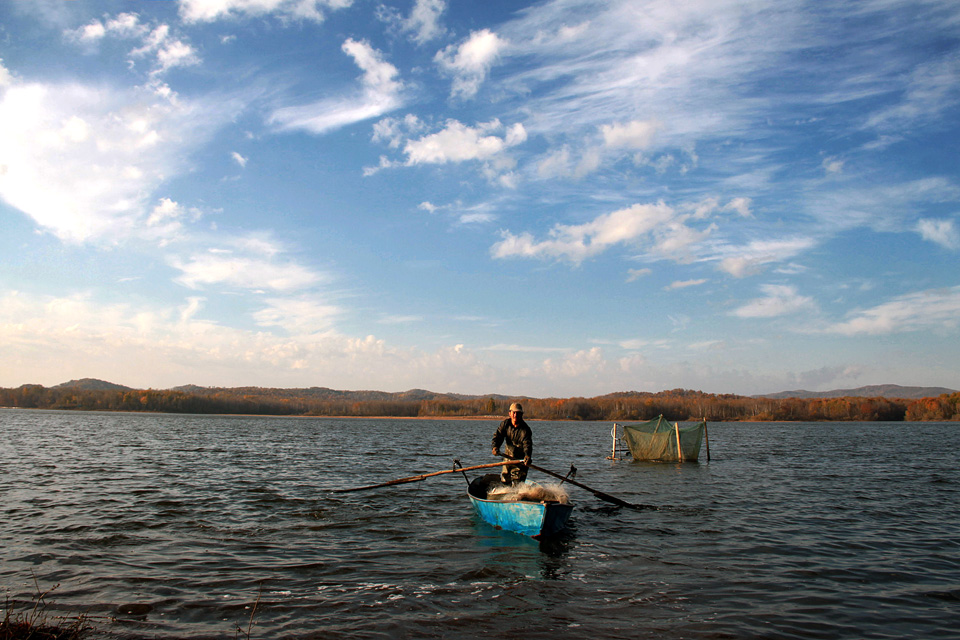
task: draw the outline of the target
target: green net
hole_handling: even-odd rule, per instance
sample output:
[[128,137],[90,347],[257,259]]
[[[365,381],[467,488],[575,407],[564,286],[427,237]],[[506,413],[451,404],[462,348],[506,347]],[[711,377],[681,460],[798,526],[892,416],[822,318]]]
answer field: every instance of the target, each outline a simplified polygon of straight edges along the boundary
[[678,427],[676,423],[670,423],[661,416],[644,423],[633,425],[624,425],[624,438],[635,460],[675,462],[682,461],[697,461],[706,427],[706,421]]

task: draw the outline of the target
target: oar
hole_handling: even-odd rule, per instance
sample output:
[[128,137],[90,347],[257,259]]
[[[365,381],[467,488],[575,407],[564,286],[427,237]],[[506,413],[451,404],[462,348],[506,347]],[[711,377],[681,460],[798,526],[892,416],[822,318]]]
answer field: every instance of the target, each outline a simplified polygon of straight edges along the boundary
[[346,489],[336,489],[332,492],[351,492],[379,488],[394,485],[421,481],[429,477],[451,473],[498,467],[509,465],[523,464],[523,460],[505,460],[507,461],[451,469],[402,478],[378,484]]
[[[652,509],[656,510],[658,507],[651,505],[643,505],[633,504],[592,488],[549,470],[530,463],[528,466],[541,472],[559,479],[590,492],[600,499],[622,507],[625,507],[637,510]],[[515,462],[515,461],[507,459],[504,463]],[[500,454],[506,458],[506,455]]]
[[658,507],[650,505],[634,504],[628,502],[590,487],[554,472],[530,463],[530,467],[548,475],[564,480],[568,483],[586,490],[590,492],[600,499],[609,502],[618,506],[625,507],[637,510],[652,509],[657,509]]

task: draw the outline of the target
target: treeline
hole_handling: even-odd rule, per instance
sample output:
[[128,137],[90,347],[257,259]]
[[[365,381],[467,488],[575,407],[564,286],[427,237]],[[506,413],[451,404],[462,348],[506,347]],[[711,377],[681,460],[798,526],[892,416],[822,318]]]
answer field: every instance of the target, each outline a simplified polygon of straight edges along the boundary
[[262,415],[432,418],[505,417],[512,400],[523,401],[526,416],[531,419],[599,421],[643,421],[662,415],[670,420],[757,421],[960,421],[960,392],[922,399],[860,398],[855,397],[803,399],[799,398],[769,399],[679,389],[654,393],[626,392],[590,398],[543,399],[533,398],[508,399],[502,396],[460,396],[441,394],[377,393],[375,398],[360,399],[345,391],[342,398],[330,393],[320,397],[305,390],[253,388],[233,389],[199,388],[189,391],[174,390],[86,389],[71,387],[46,388],[39,385],[25,385],[17,388],[0,388],[0,406],[40,409],[102,411],[135,411],[206,414],[251,414]]

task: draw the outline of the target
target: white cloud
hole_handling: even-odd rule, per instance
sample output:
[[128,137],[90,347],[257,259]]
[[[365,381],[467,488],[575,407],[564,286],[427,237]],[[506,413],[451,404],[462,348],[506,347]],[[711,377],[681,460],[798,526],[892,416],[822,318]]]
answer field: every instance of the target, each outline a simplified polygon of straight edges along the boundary
[[588,350],[583,350],[567,355],[561,360],[548,359],[543,362],[542,367],[543,373],[550,377],[556,377],[579,378],[585,376],[600,374],[606,370],[607,364],[602,351],[599,347],[594,347]]
[[96,42],[105,37],[107,32],[105,27],[100,21],[95,21],[77,30],[75,37],[82,42]]
[[183,207],[174,201],[168,198],[161,198],[159,202],[154,208],[147,219],[148,226],[155,226],[162,223],[180,218],[184,215],[184,211]]
[[599,254],[617,245],[634,243],[649,235],[654,239],[651,251],[677,259],[689,245],[703,239],[711,230],[697,231],[688,227],[684,216],[678,216],[674,209],[661,202],[655,205],[636,204],[630,207],[599,216],[590,222],[579,225],[557,225],[549,231],[549,239],[538,241],[529,233],[514,234],[508,231],[502,231],[502,240],[491,247],[491,255],[496,258],[520,257],[535,258],[551,258],[565,260],[578,264],[585,259]]
[[325,18],[324,10],[336,10],[351,6],[353,0],[180,0],[180,13],[185,22],[209,22],[221,19],[243,16],[255,17],[274,14],[282,18],[322,22]]
[[721,248],[719,256],[715,256],[709,259],[719,260],[718,268],[723,271],[737,278],[760,274],[766,265],[787,261],[801,253],[813,247],[816,243],[813,238],[802,238],[798,237],[779,240],[756,240],[742,246],[729,246]]
[[751,198],[739,197],[733,199],[729,202],[723,208],[724,211],[732,211],[736,212],[743,217],[751,217],[752,215],[750,207],[752,203]]
[[822,165],[826,174],[838,174],[842,172],[844,164],[844,161],[832,157],[828,157],[823,160]]
[[379,324],[392,325],[406,325],[424,322],[424,317],[416,315],[402,315],[394,314],[381,317],[378,321]]
[[425,125],[415,114],[407,114],[403,119],[385,118],[374,124],[371,139],[375,142],[386,142],[390,148],[398,149],[407,138],[424,130]]
[[635,281],[640,278],[651,274],[652,270],[648,268],[644,268],[640,269],[628,269],[628,276],[626,282],[631,282]]
[[716,225],[711,225],[702,230],[697,230],[687,226],[685,218],[679,217],[661,226],[655,233],[656,242],[653,248],[654,251],[679,260],[685,258],[687,248],[704,240],[716,229]]
[[443,31],[439,23],[440,18],[446,8],[446,0],[416,0],[409,17],[403,21],[403,30],[414,33],[413,38],[418,44],[423,44],[441,35]]
[[240,255],[227,252],[196,254],[185,260],[174,258],[170,260],[171,266],[181,271],[181,275],[176,278],[177,282],[189,288],[198,289],[208,285],[222,285],[249,290],[295,291],[314,285],[323,279],[321,275],[303,266],[290,262],[279,262],[252,256]]
[[939,119],[948,109],[955,109],[960,97],[956,79],[960,74],[960,55],[955,52],[951,54],[934,56],[930,59],[914,66],[908,71],[906,85],[901,93],[902,97],[898,103],[871,114],[866,123],[866,127],[876,129],[880,132],[898,135],[919,125]]
[[443,205],[437,205],[428,201],[424,201],[418,205],[418,209],[434,214],[444,213],[455,218],[458,223],[462,225],[475,224],[482,224],[491,222],[497,219],[497,214],[491,211],[491,205],[487,203],[483,203],[468,207],[458,201],[454,203]]
[[618,360],[617,364],[621,373],[631,374],[642,371],[649,367],[647,358],[640,354],[635,354],[623,357]]
[[348,388],[360,388],[369,370],[390,371],[382,381],[386,382],[390,375],[402,375],[406,357],[426,359],[429,354],[398,353],[373,336],[353,338],[323,329],[338,310],[307,300],[272,299],[256,317],[262,326],[281,326],[292,333],[284,337],[262,329],[247,331],[201,318],[203,298],[189,296],[182,305],[167,306],[98,302],[89,294],[56,297],[6,291],[0,293],[0,344],[12,346],[5,349],[2,376],[53,384],[72,378],[92,376],[148,387],[189,383],[249,385],[249,371],[256,368],[265,384],[291,385],[306,368],[319,376],[343,375]]
[[[624,123],[606,124],[600,126],[600,136],[603,142],[592,140],[581,145],[574,151],[568,143],[553,151],[546,153],[539,161],[536,168],[538,177],[542,179],[570,177],[579,179],[598,170],[601,166],[605,157],[624,149],[631,150],[645,149],[651,145],[655,135],[662,125],[656,120],[636,120]],[[649,163],[638,154],[634,162],[639,165]]]
[[568,145],[564,145],[560,148],[548,153],[538,161],[536,166],[537,176],[542,179],[571,177],[579,179],[597,170],[603,161],[603,153],[600,148],[593,146],[587,146],[578,151],[579,157],[575,158],[573,153]]
[[152,28],[148,25],[141,23],[138,14],[120,13],[115,18],[102,22],[96,20],[78,29],[66,33],[67,37],[82,44],[93,45],[108,37],[112,37],[127,40],[138,40],[140,45],[129,53],[131,60],[142,58],[150,55],[154,55],[154,65],[151,75],[156,76],[178,67],[194,66],[200,63],[200,59],[195,48],[187,42],[172,35],[170,25],[160,24]]
[[311,334],[321,331],[328,331],[332,329],[333,322],[343,311],[335,305],[323,302],[307,296],[301,296],[292,298],[270,298],[266,300],[267,306],[252,315],[259,326],[278,326],[293,334]]
[[719,269],[737,278],[741,278],[752,275],[757,275],[763,272],[763,265],[777,260],[776,256],[770,255],[768,256],[753,257],[741,256],[734,256],[722,259],[719,265]]
[[806,201],[807,212],[825,224],[830,231],[837,231],[860,227],[864,227],[884,232],[902,232],[915,227],[917,215],[929,205],[960,200],[960,187],[948,178],[935,175],[906,182],[888,181],[881,184],[871,184],[860,187],[829,191],[819,191]]
[[720,200],[716,197],[707,197],[702,200],[686,205],[694,210],[693,217],[700,219],[705,219],[710,217],[718,211],[723,212],[733,212],[744,218],[752,217],[751,207],[752,201],[750,198],[742,197],[733,198],[724,205],[720,206]]
[[282,130],[303,129],[319,134],[358,122],[378,117],[402,106],[401,93],[404,84],[395,78],[399,73],[396,67],[383,59],[381,53],[366,42],[347,39],[341,49],[353,58],[363,72],[361,79],[361,93],[350,96],[326,99],[305,105],[276,109],[268,120],[279,125]]
[[690,279],[692,280],[680,281],[675,281],[666,287],[665,286],[665,290],[673,290],[686,288],[695,286],[699,286],[706,283],[709,280],[703,279]]
[[498,218],[495,214],[484,212],[472,212],[470,213],[465,213],[460,215],[458,219],[461,224],[474,224],[489,223],[494,221]]
[[537,165],[537,173],[540,178],[553,178],[571,175],[571,155],[569,147],[565,145],[564,146],[550,153],[540,160]]
[[816,305],[812,298],[799,295],[795,287],[788,285],[764,285],[760,288],[766,295],[751,301],[732,312],[732,315],[743,318],[768,318],[801,312],[807,310],[815,309]]
[[605,145],[610,148],[644,149],[649,147],[656,132],[662,125],[656,121],[647,121],[635,120],[624,124],[601,125],[601,131]]
[[398,73],[396,67],[382,59],[382,54],[365,41],[358,41],[351,39],[347,39],[342,46],[342,50],[352,57],[356,63],[364,72],[362,82],[369,96],[394,96],[402,88],[402,84],[395,79]]
[[171,96],[155,87],[118,90],[105,86],[91,88],[76,84],[13,83],[0,98],[0,175],[0,198],[64,240],[79,242],[102,238],[117,239],[132,235],[147,215],[146,204],[159,184],[180,172],[193,149],[205,143],[232,114],[233,105],[221,100],[214,109]]
[[10,72],[3,64],[2,58],[0,58],[0,89],[1,89],[12,84],[13,80],[12,74]]
[[149,30],[147,26],[140,23],[138,15],[131,13],[122,13],[104,22],[94,20],[84,26],[73,31],[67,32],[67,36],[80,42],[95,43],[110,35],[125,38],[136,38],[144,36]]
[[933,219],[921,219],[918,224],[917,230],[924,239],[935,243],[952,250],[960,248],[960,233],[952,220],[946,219],[935,220]]
[[871,308],[853,313],[848,320],[827,327],[823,332],[850,336],[857,335],[880,335],[915,331],[938,330],[956,330],[960,317],[960,286],[942,289],[907,294]]
[[449,120],[443,130],[406,143],[403,151],[407,156],[407,165],[428,164],[440,164],[473,160],[487,160],[509,148],[520,144],[526,140],[526,132],[522,124],[517,123],[508,128],[502,136],[494,135],[504,129],[498,119],[471,128],[455,120]]
[[505,152],[511,148],[527,141],[527,134],[522,122],[506,127],[497,119],[471,127],[453,119],[448,120],[440,131],[421,135],[426,128],[425,124],[414,116],[409,115],[402,119],[386,118],[374,125],[373,141],[387,142],[391,148],[403,147],[404,161],[392,160],[382,155],[378,167],[364,167],[364,176],[372,175],[383,169],[426,164],[441,164],[477,161],[482,163],[482,174],[490,181],[508,188],[516,188],[520,176],[515,170],[517,161]]
[[718,351],[725,349],[727,345],[725,341],[721,340],[707,340],[707,341],[691,343],[688,346],[689,349],[696,351],[703,351],[707,350]]
[[189,44],[179,40],[164,43],[157,52],[157,60],[158,66],[154,73],[163,73],[173,68],[189,66],[199,64],[199,59],[194,48]]
[[248,160],[248,158],[244,156],[237,152],[232,152],[231,157],[241,168],[246,167]]
[[436,54],[435,61],[445,70],[454,76],[451,92],[451,97],[471,98],[475,96],[491,67],[506,43],[488,28],[472,33],[469,38],[458,46],[451,45]]
[[206,301],[206,299],[202,297],[187,297],[187,304],[181,307],[179,317],[181,323],[186,323],[193,319],[202,307],[202,303]]
[[[649,145],[675,143],[681,139],[723,138],[755,121],[758,104],[736,89],[775,68],[774,57],[783,51],[769,43],[780,43],[794,35],[793,14],[772,9],[753,9],[734,2],[672,4],[660,2],[639,3],[627,0],[593,3],[557,1],[540,2],[536,11],[518,12],[516,19],[500,26],[497,32],[510,43],[509,56],[537,61],[535,65],[523,65],[503,82],[513,92],[529,92],[534,96],[527,105],[536,118],[530,122],[537,133],[608,128],[609,142],[627,148],[645,148]],[[627,124],[610,125],[611,115],[626,114]],[[649,124],[664,121],[656,136]],[[764,19],[755,19],[757,11],[763,11]],[[629,120],[638,123],[631,131]]]

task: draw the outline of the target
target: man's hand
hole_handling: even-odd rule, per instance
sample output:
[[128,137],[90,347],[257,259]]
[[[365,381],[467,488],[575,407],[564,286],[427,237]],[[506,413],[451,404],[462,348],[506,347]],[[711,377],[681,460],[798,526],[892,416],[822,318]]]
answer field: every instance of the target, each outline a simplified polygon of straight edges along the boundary
[[497,456],[501,456],[499,449],[494,447],[493,449],[492,447],[492,455]]

